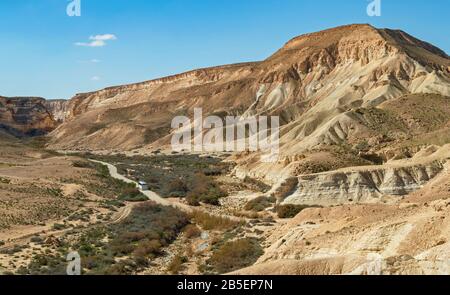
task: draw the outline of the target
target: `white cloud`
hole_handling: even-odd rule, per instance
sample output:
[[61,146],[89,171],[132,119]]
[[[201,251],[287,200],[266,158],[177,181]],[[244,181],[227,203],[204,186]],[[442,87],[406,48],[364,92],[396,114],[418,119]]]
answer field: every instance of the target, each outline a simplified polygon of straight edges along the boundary
[[93,76],[91,79],[91,81],[99,81],[101,78],[98,76]]
[[88,43],[83,42],[79,42],[75,43],[76,46],[93,47],[101,47],[106,46],[106,42],[100,40],[96,40]]
[[101,63],[101,60],[97,59],[91,59],[89,60],[80,60],[76,62],[83,64],[90,63]]
[[113,34],[106,34],[102,35],[94,35],[89,37],[89,40],[91,40],[91,42],[79,42],[75,43],[76,46],[93,47],[103,47],[107,45],[107,42],[105,41],[110,41],[117,40],[117,37]]
[[100,35],[90,36],[89,40],[102,41],[117,40],[117,37],[113,34],[103,34],[105,35]]

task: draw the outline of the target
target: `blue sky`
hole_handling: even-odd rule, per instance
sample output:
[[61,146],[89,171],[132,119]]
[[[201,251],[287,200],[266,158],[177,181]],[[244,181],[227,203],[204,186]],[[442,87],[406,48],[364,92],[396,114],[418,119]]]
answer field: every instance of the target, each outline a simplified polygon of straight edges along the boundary
[[[65,12],[70,0],[0,0],[0,96],[40,96],[48,98],[70,98],[76,93],[96,90],[109,86],[142,81],[202,67],[265,59],[291,38],[298,35],[349,23],[369,23],[377,27],[385,27],[402,29],[419,38],[432,43],[449,53],[450,0],[382,0],[382,16],[368,17],[366,10],[369,0],[81,0],[81,17],[69,17]],[[86,46],[94,42],[96,47]]]

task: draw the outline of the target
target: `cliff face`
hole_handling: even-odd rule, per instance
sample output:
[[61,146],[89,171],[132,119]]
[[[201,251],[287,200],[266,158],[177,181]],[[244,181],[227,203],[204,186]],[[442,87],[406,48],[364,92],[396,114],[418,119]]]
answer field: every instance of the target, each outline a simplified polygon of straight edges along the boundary
[[[350,25],[298,37],[290,41],[271,57],[261,62],[231,65],[197,70],[169,77],[140,83],[109,88],[100,91],[78,95],[71,100],[67,109],[68,120],[53,133],[52,147],[65,149],[98,149],[100,140],[103,148],[126,150],[168,144],[170,132],[165,132],[173,117],[180,114],[192,115],[193,107],[202,107],[205,114],[249,114],[280,115],[284,126],[282,132],[282,145],[285,145],[284,153],[289,155],[310,148],[311,134],[323,128],[332,119],[355,107],[375,107],[390,99],[413,93],[434,93],[450,96],[450,60],[444,52],[429,44],[400,31],[376,29],[368,25]],[[124,128],[137,131],[120,141],[116,135]]]
[[64,122],[65,120],[68,116],[69,115],[68,110],[69,104],[67,100],[45,100],[44,104],[47,110],[52,116],[54,120],[60,123]]
[[[274,184],[293,176],[298,177],[303,189],[289,199],[289,203],[303,203],[309,195],[320,194],[337,202],[345,201],[342,196],[351,194],[351,199],[366,199],[385,194],[406,193],[421,186],[423,180],[400,178],[407,182],[389,189],[390,179],[397,184],[396,175],[420,172],[408,168],[356,174],[332,172],[340,168],[364,165],[382,164],[399,158],[412,157],[424,145],[433,144],[441,146],[450,142],[447,135],[450,127],[450,110],[448,102],[450,95],[450,60],[446,53],[430,44],[415,38],[402,31],[374,28],[368,25],[350,25],[297,37],[286,43],[281,49],[264,61],[201,69],[155,80],[109,88],[94,92],[79,94],[69,101],[42,102],[36,100],[36,115],[31,116],[41,130],[51,130],[49,147],[55,149],[105,151],[136,151],[142,154],[149,154],[156,149],[169,147],[171,136],[171,121],[177,115],[192,116],[194,108],[202,107],[204,117],[213,114],[222,117],[229,115],[275,115],[280,117],[280,161],[276,163],[261,163],[259,154],[235,155],[241,176],[248,174]],[[431,179],[438,171],[434,171],[426,176]],[[4,114],[6,122],[16,122]],[[34,124],[28,123],[20,126],[26,129]],[[329,174],[310,176],[319,172],[329,172]],[[64,121],[57,127],[57,121]]]
[[432,179],[444,170],[444,163],[440,161],[435,161],[425,165],[390,167],[387,166],[374,168],[370,167],[355,169],[348,171],[334,171],[326,173],[300,176],[297,186],[292,194],[282,202],[284,204],[332,205],[351,202],[369,202],[387,195],[396,196],[404,196],[420,189]]
[[42,98],[26,97],[13,97],[15,98],[0,97],[0,129],[5,132],[18,137],[43,135],[55,129],[63,118],[64,117],[59,115],[61,109],[64,109],[65,101],[49,102]]

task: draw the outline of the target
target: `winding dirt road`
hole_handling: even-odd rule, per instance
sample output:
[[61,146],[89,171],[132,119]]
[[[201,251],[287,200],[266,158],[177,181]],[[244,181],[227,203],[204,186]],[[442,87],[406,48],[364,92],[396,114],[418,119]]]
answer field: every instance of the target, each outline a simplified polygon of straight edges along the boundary
[[[149,200],[161,205],[166,206],[171,206],[181,210],[187,213],[191,213],[195,210],[200,210],[218,217],[227,218],[237,221],[247,220],[246,219],[233,216],[229,216],[224,214],[215,214],[211,212],[206,212],[206,210],[199,208],[194,208],[188,205],[173,201],[168,200],[162,197],[158,194],[152,191],[148,190],[144,191],[140,190]],[[111,176],[116,179],[121,180],[127,183],[134,183],[138,188],[138,182],[131,180],[124,176],[118,173],[118,169],[113,165],[109,163],[90,159],[89,160],[93,162],[101,164],[107,166]],[[131,212],[133,207],[140,203],[131,203],[121,209],[113,218],[113,223],[117,223],[125,219]]]
[[[162,197],[158,194],[152,191],[148,190],[140,190],[142,194],[143,194],[150,200],[158,204],[165,206],[172,206],[187,212],[191,212],[194,210],[190,206],[186,205],[176,202],[172,201],[172,202]],[[118,173],[117,167],[109,163],[90,159],[90,161],[104,165],[108,168],[110,175],[114,178],[125,182],[135,184],[138,188],[138,183]]]

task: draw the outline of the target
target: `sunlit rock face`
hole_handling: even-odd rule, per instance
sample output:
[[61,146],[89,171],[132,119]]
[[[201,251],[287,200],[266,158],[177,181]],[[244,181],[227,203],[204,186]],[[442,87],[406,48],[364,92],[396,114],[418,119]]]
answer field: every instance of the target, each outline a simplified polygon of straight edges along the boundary
[[15,97],[11,98],[5,97],[0,97],[0,129],[5,132],[17,137],[36,136],[43,135],[48,133],[55,129],[58,125],[63,120],[63,116],[59,114],[61,109],[64,109],[65,101],[47,101],[43,98],[31,97]]

